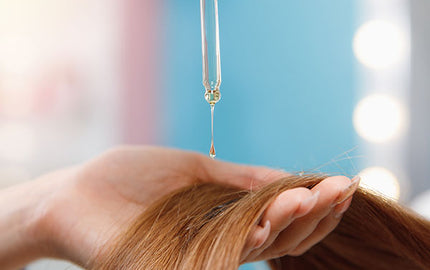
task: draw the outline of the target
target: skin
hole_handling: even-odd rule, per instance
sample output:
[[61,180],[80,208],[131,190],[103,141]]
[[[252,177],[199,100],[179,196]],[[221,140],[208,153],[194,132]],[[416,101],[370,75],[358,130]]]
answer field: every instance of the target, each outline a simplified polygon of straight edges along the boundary
[[[33,260],[44,257],[53,257],[71,261],[85,268],[91,267],[97,258],[102,260],[109,248],[109,243],[117,236],[143,211],[154,201],[176,189],[196,182],[214,182],[249,189],[255,189],[289,174],[262,167],[252,167],[213,160],[203,155],[191,152],[155,147],[129,147],[125,146],[107,152],[87,163],[48,174],[30,182],[0,191],[0,269],[17,269]],[[278,196],[276,200],[267,208],[260,222],[249,235],[246,246],[243,251],[242,262],[270,259],[284,255],[300,255],[321,240],[334,229],[341,219],[341,213],[347,210],[357,186],[349,187],[352,181],[346,177],[338,176],[328,178],[312,189],[298,188],[286,191]]]

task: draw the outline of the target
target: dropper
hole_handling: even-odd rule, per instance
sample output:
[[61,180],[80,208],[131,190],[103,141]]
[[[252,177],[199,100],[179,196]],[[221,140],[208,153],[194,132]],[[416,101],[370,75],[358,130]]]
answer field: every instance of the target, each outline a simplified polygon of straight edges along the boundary
[[221,96],[219,88],[221,83],[221,68],[220,57],[219,34],[218,9],[218,0],[200,0],[201,10],[201,24],[203,71],[203,84],[205,88],[205,99],[210,104],[211,110],[211,138],[210,157],[215,159],[213,124],[214,108],[216,103],[220,100]]

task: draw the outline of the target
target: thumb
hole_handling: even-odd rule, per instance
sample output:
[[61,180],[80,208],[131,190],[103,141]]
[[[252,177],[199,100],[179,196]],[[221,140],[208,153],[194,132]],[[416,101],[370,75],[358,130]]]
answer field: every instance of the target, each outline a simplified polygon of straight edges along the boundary
[[202,171],[205,175],[201,179],[206,182],[218,183],[246,189],[257,189],[269,183],[273,182],[291,174],[282,171],[260,166],[253,166],[243,165],[217,160],[213,160],[208,157],[202,155],[201,160]]

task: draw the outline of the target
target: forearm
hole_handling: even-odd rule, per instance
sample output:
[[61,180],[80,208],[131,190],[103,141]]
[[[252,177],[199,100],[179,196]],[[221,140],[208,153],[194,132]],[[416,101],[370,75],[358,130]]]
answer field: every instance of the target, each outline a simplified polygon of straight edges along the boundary
[[37,209],[43,199],[43,186],[38,182],[30,182],[21,185],[2,190],[0,190],[0,269],[16,269],[28,263],[29,262],[45,255],[45,251],[37,226],[38,222]]

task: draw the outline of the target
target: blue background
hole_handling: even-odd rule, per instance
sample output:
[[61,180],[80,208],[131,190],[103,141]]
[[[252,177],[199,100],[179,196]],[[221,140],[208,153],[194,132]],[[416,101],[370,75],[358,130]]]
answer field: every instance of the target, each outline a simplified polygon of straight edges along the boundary
[[[355,174],[354,159],[350,160],[345,152],[353,149],[356,145],[352,123],[352,111],[355,94],[354,61],[352,49],[352,41],[354,30],[354,1],[335,0],[331,1],[313,0],[292,1],[278,0],[219,0],[221,62],[222,66],[222,82],[221,87],[222,99],[215,107],[215,145],[219,159],[243,163],[265,165],[292,171],[310,171],[314,169],[331,173]],[[170,0],[166,2],[167,13],[166,30],[167,47],[165,91],[162,95],[166,105],[166,145],[207,153],[210,145],[210,109],[203,96],[200,21],[198,0]],[[243,269],[251,269],[249,265]]]

